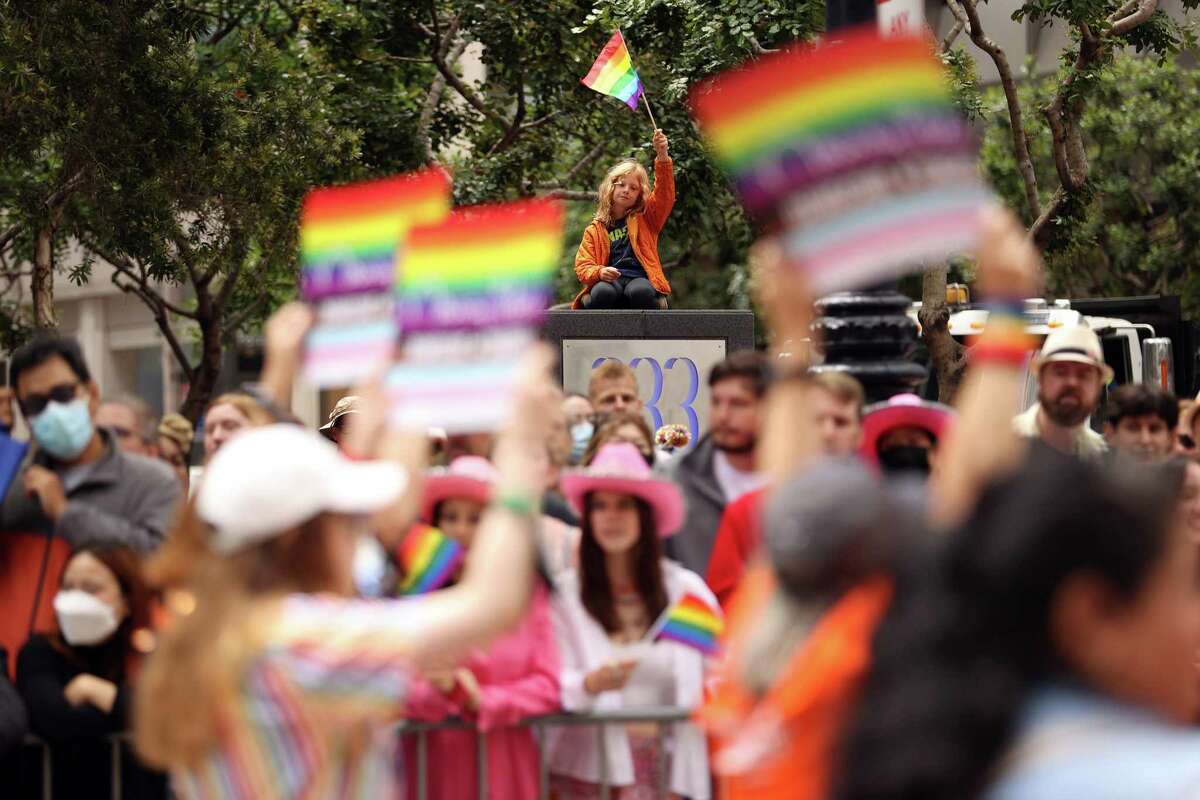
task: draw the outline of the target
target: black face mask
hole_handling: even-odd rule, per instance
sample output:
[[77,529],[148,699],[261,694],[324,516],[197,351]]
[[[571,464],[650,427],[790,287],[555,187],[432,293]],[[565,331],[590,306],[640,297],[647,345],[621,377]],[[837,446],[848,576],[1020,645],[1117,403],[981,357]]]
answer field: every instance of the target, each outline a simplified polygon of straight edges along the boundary
[[889,474],[906,473],[917,473],[926,476],[930,473],[929,452],[927,448],[909,445],[891,447],[879,452],[879,460],[884,472]]

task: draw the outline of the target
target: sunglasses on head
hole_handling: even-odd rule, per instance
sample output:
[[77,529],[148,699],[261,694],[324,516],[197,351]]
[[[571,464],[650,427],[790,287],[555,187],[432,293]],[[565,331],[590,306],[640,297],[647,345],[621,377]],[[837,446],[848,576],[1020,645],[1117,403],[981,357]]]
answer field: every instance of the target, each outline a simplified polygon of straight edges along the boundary
[[30,394],[22,400],[20,404],[23,414],[28,418],[36,417],[43,411],[50,402],[56,402],[62,404],[70,403],[76,398],[79,385],[78,381],[56,385],[47,392]]

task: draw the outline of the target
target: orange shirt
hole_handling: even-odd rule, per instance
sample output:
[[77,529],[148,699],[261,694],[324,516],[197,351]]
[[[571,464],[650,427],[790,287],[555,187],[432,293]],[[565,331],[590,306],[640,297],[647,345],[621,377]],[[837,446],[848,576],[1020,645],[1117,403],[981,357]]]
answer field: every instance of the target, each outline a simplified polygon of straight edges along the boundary
[[715,740],[713,762],[721,789],[720,796],[726,800],[823,800],[828,794],[839,737],[851,713],[868,670],[872,636],[893,595],[890,578],[876,577],[850,590],[824,614],[766,694],[758,698],[740,683],[736,668],[741,660],[744,637],[777,587],[771,569],[760,564],[749,571],[731,607],[729,653],[723,675],[700,716]]

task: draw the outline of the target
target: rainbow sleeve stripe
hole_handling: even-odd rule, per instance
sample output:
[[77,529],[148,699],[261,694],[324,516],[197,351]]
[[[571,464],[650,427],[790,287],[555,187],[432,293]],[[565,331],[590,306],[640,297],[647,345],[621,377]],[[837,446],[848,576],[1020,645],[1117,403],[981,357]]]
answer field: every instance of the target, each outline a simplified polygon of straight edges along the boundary
[[400,585],[400,591],[407,595],[423,594],[440,588],[446,584],[465,556],[465,551],[458,543],[444,535],[438,528],[418,524],[409,534],[401,545],[400,560],[405,576]]
[[697,595],[689,593],[679,600],[669,611],[664,623],[654,637],[654,641],[674,641],[699,650],[709,655],[715,655],[720,651],[718,639],[724,628],[722,617],[707,603]]
[[929,40],[919,37],[882,38],[873,25],[842,34],[834,44],[796,45],[698,85],[691,93],[691,106],[719,163],[730,177],[744,206],[764,231],[780,234],[789,260],[808,274],[813,292],[820,294],[890,277],[925,260],[948,256],[975,243],[977,214],[990,198],[975,167],[976,139],[954,107],[946,77]]
[[362,183],[314,190],[306,196],[301,213],[301,265],[303,270],[302,293],[307,300],[371,291],[384,291],[392,289],[397,249],[409,226],[437,221],[448,214],[450,206],[450,185],[448,175],[439,168],[431,168],[415,173]]
[[586,86],[600,93],[618,98],[633,110],[637,109],[638,101],[644,90],[620,31],[616,31],[605,46],[587,75],[580,81]]

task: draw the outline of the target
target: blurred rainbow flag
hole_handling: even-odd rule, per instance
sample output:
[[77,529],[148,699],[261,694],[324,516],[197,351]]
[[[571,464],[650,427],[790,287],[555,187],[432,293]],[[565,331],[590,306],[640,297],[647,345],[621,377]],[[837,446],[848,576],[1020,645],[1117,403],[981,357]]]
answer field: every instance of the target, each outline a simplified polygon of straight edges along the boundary
[[674,641],[696,649],[708,655],[716,655],[720,650],[718,639],[724,628],[723,618],[704,599],[693,593],[687,593],[670,608],[652,636],[652,641]]
[[437,167],[414,173],[362,183],[312,190],[305,198],[301,214],[301,297],[315,304],[316,321],[306,343],[306,376],[317,386],[346,386],[363,379],[391,359],[396,339],[392,292],[397,258],[409,226],[433,222],[445,217],[450,210],[450,184],[448,175]]
[[618,98],[633,110],[637,109],[638,101],[644,90],[637,72],[633,67],[630,55],[619,29],[605,46],[587,74],[581,81],[586,86],[600,93]]
[[412,229],[407,252],[396,281],[396,316],[402,338],[403,358],[387,377],[386,386],[394,410],[393,421],[404,427],[441,427],[452,433],[495,429],[508,415],[516,364],[535,339],[552,297],[552,279],[562,247],[562,206],[556,201],[532,200],[457,209],[442,223]]
[[399,587],[402,594],[409,595],[423,594],[440,588],[447,583],[466,555],[461,545],[443,534],[438,528],[419,524],[414,526],[401,545],[399,559],[404,575]]
[[838,40],[817,45],[798,44],[702,83],[691,91],[691,106],[719,163],[731,178],[739,198],[764,232],[779,234],[789,260],[807,274],[817,295],[874,282],[974,246],[979,212],[991,200],[976,167],[976,139],[953,104],[948,82],[928,38],[912,36],[882,38],[874,26],[838,33]]

